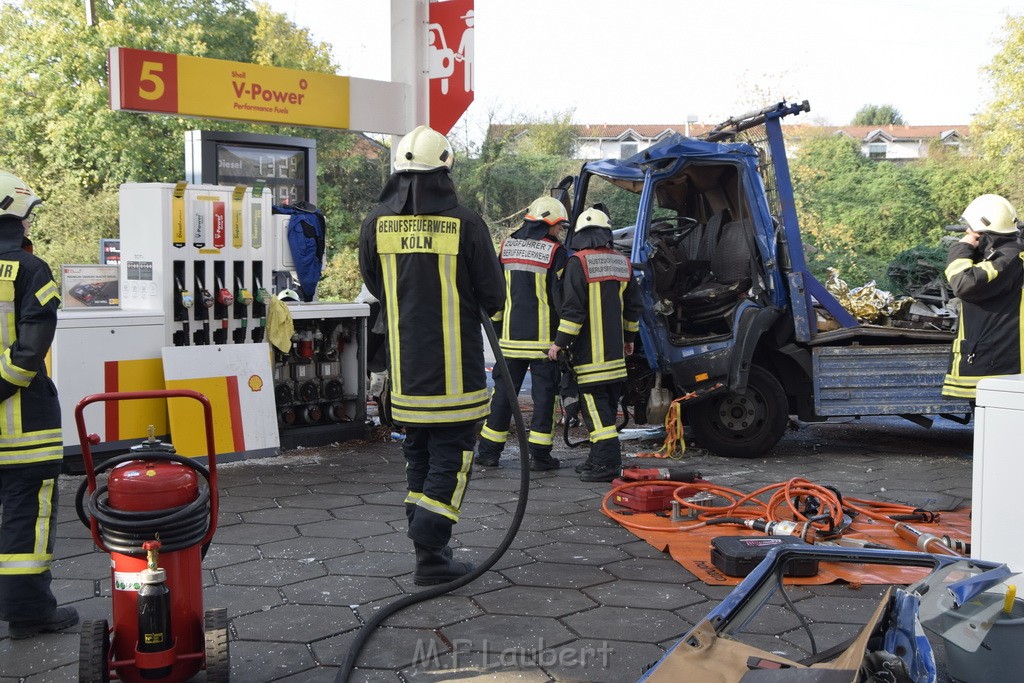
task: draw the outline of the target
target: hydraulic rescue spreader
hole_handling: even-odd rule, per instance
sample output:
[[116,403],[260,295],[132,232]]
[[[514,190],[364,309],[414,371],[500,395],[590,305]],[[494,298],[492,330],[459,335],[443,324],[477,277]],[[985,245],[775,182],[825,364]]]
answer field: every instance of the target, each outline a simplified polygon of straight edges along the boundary
[[[215,532],[218,507],[216,465],[211,404],[204,395],[188,390],[156,390],[140,392],[96,394],[81,399],[75,412],[87,478],[77,492],[76,507],[80,518],[89,529],[98,548],[111,554],[112,627],[105,620],[83,621],[80,648],[80,682],[105,683],[113,678],[130,683],[158,681],[181,683],[205,668],[207,681],[229,681],[226,609],[203,610],[201,562]],[[173,446],[151,437],[124,454],[94,466],[90,446],[98,444],[98,437],[86,434],[83,409],[93,402],[189,397],[203,404],[209,468],[176,454]],[[107,472],[104,483],[97,478]]]

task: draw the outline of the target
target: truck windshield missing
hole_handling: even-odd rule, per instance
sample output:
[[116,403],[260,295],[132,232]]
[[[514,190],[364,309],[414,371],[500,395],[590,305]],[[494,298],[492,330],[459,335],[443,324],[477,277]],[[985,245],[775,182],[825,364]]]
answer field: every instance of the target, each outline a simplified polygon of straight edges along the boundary
[[[943,398],[940,392],[954,334],[950,330],[860,324],[807,269],[785,151],[781,119],[809,111],[808,102],[797,104],[782,103],[726,121],[700,139],[674,135],[629,158],[587,162],[575,180],[573,221],[588,206],[603,202],[617,226],[614,247],[631,258],[644,303],[637,354],[629,359],[629,376],[624,401],[638,423],[661,421],[672,399],[697,390],[702,398],[686,403],[686,418],[700,445],[722,456],[750,458],[765,454],[782,438],[791,415],[808,422],[837,417],[898,414],[926,427],[940,415],[966,424],[972,409],[966,401]],[[829,320],[831,330],[819,329],[819,320]]]

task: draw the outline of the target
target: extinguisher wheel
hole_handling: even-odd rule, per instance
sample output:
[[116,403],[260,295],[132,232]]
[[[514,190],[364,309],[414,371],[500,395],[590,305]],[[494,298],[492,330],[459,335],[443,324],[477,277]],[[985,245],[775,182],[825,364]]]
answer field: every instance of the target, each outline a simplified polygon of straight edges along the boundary
[[224,607],[205,610],[204,628],[205,636],[206,678],[207,683],[228,683],[230,676],[228,625],[227,611]]
[[109,673],[109,650],[110,646],[108,621],[104,620],[84,620],[81,625],[79,659],[79,683],[106,683],[110,682]]

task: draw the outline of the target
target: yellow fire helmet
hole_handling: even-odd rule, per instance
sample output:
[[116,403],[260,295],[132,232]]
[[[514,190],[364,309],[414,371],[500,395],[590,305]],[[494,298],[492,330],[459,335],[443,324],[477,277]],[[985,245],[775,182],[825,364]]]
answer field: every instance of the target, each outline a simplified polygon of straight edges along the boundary
[[0,216],[10,216],[23,220],[30,214],[33,208],[43,202],[24,181],[8,172],[0,171]]
[[993,194],[985,194],[974,199],[963,212],[962,218],[974,232],[988,232],[1002,234],[1014,234],[1017,230],[1016,221],[1017,215],[1013,205],[1006,199],[1001,196]]
[[556,199],[550,196],[542,196],[533,201],[528,208],[525,216],[526,220],[539,221],[552,225],[568,221],[568,216],[564,205]]
[[395,172],[427,172],[443,168],[452,169],[454,162],[454,155],[452,147],[446,137],[425,125],[420,125],[403,137],[399,143],[395,152]]

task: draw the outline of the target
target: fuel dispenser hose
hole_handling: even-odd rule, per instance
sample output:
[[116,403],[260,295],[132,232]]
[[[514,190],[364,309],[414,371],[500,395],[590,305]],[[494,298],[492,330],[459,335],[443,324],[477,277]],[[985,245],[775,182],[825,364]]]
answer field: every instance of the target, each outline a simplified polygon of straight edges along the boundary
[[[512,382],[504,382],[517,431],[521,455],[520,486],[517,506],[505,535],[496,549],[471,572],[453,581],[435,586],[403,597],[377,611],[361,628],[350,646],[335,678],[335,683],[347,683],[355,666],[356,658],[376,629],[388,618],[402,609],[426,600],[438,597],[471,583],[488,571],[508,550],[516,536],[525,514],[530,483],[529,450],[524,420]],[[497,367],[504,377],[511,377],[506,361],[501,351],[497,336],[486,312],[481,307],[479,311],[489,344],[494,352]]]
[[[127,462],[176,462],[193,469],[207,480],[207,487],[199,487],[198,497],[187,504],[158,510],[140,511],[117,510],[108,505],[106,495],[108,486],[98,486],[90,496],[87,504],[89,515],[85,513],[88,479],[83,480],[76,493],[75,508],[79,518],[86,527],[90,526],[89,516],[96,519],[104,544],[112,551],[124,554],[146,556],[142,544],[158,534],[161,542],[161,552],[166,553],[192,547],[201,541],[207,532],[209,519],[208,504],[210,498],[209,475],[207,468],[189,458],[166,452],[132,453],[111,458],[95,468],[96,475]],[[208,546],[204,546],[201,553],[204,558]]]

